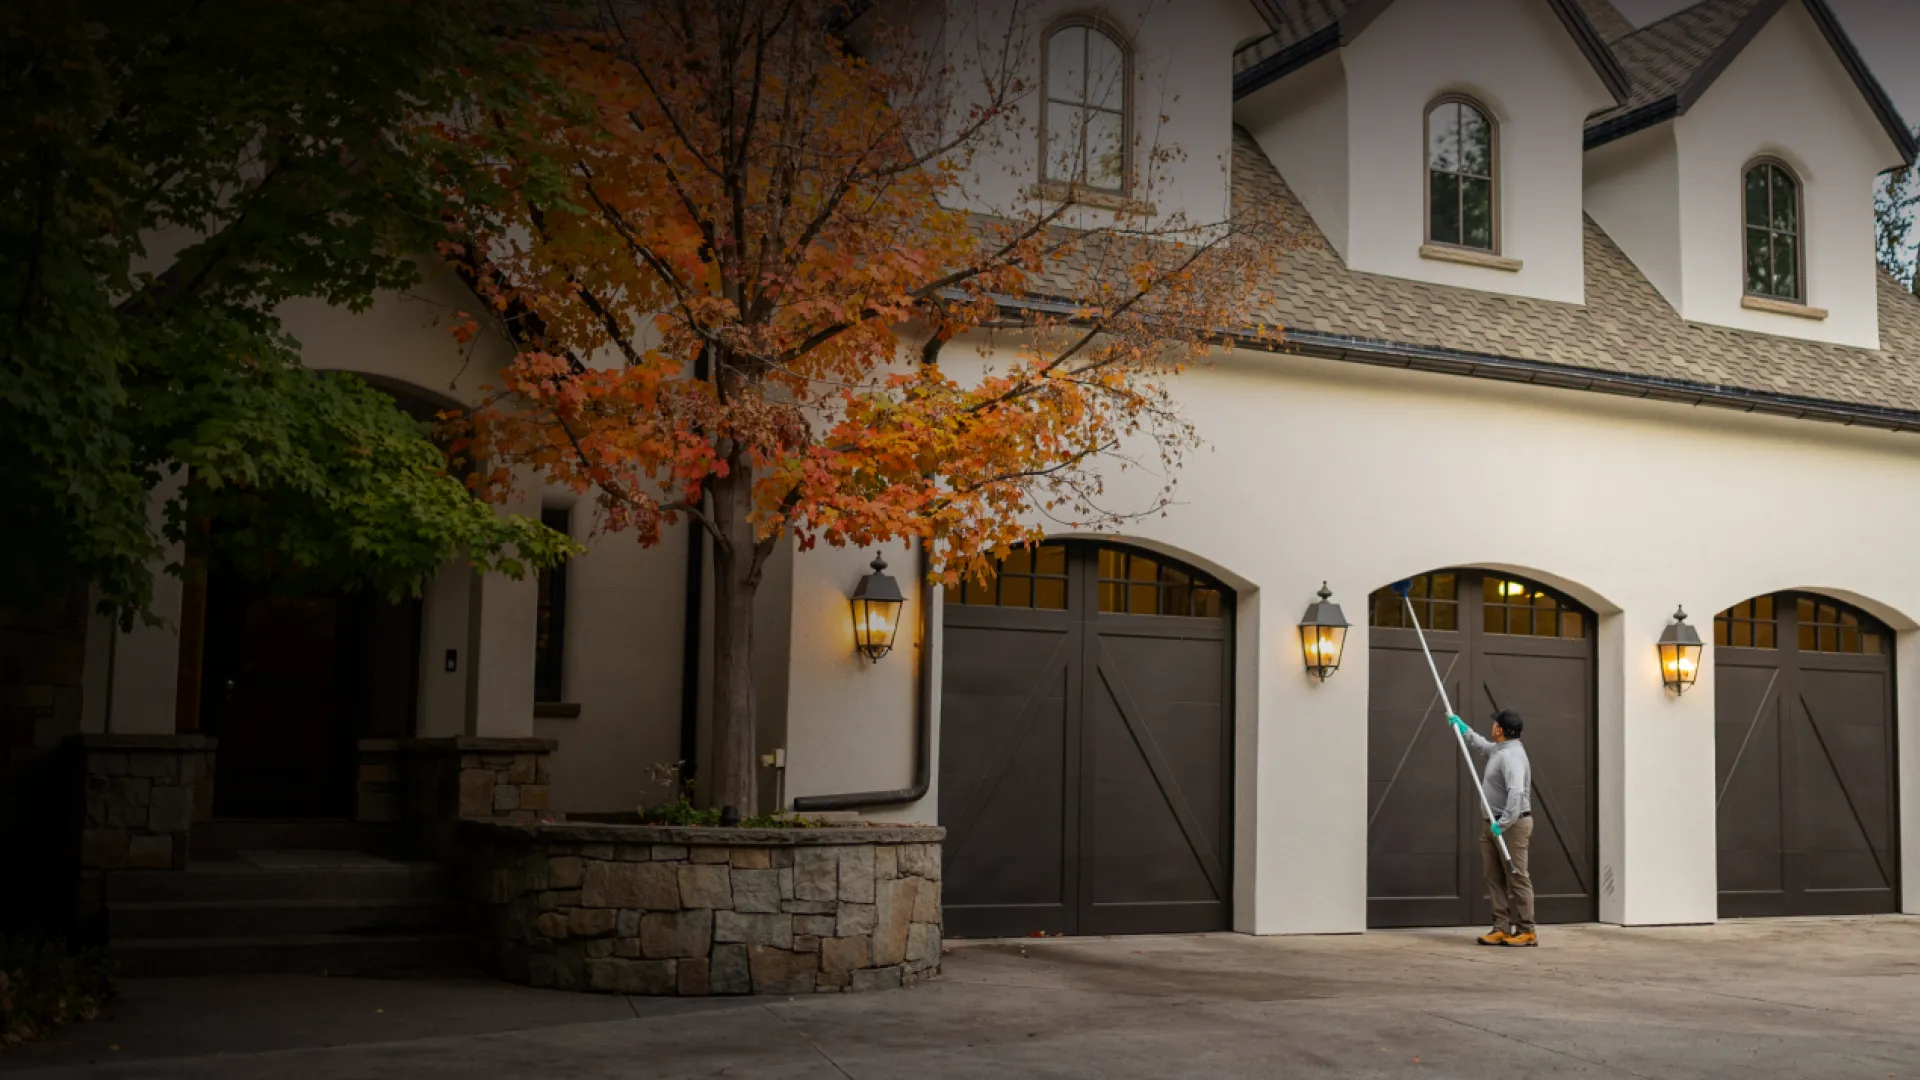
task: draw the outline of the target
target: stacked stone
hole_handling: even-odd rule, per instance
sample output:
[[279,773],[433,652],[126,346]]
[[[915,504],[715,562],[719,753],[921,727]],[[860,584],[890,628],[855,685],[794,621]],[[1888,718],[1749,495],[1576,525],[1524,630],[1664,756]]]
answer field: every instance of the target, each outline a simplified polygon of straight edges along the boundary
[[356,820],[371,822],[404,822],[407,828],[409,846],[417,853],[430,858],[449,858],[451,829],[456,821],[490,819],[531,820],[548,812],[553,741],[525,738],[449,737],[439,738],[362,740],[357,744]]
[[[905,986],[939,973],[941,946],[940,829],[843,827],[806,831],[679,829],[629,826],[540,826],[516,831],[533,835],[534,844],[500,849],[481,879],[470,879],[491,913],[483,930],[503,976],[535,986],[648,995],[783,994],[872,990]],[[630,842],[574,842],[624,834]],[[662,833],[680,843],[642,843]]]
[[77,930],[86,937],[96,936],[102,931],[105,872],[124,870],[184,870],[189,856],[189,837],[193,822],[211,817],[215,739],[196,735],[92,735],[76,737],[81,805],[77,815]]

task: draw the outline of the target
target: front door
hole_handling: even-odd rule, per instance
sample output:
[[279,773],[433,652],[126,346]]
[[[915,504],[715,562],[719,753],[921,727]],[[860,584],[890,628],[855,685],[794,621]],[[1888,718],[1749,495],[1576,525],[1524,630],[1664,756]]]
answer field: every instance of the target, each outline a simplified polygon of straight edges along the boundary
[[354,786],[355,744],[360,737],[411,735],[417,671],[418,602],[389,603],[370,594],[289,594],[216,572],[209,583],[201,689],[201,729],[218,739],[214,808],[216,816],[248,818],[339,818],[351,815]]
[[945,916],[949,933],[964,937],[1221,931],[1229,927],[1232,747],[1230,595],[1220,584],[1160,556],[1115,546],[1075,542],[1015,551],[985,585],[971,582],[948,592],[944,621],[940,817],[947,826]]
[[[1520,712],[1533,780],[1530,867],[1536,890],[1536,918],[1542,922],[1576,922],[1596,919],[1597,828],[1594,622],[1590,613],[1545,588],[1504,575],[1451,569],[1413,578],[1412,600],[1454,709],[1484,736],[1501,708]],[[1370,599],[1368,926],[1375,927],[1486,925],[1492,920],[1478,841],[1486,825],[1475,786],[1485,762],[1476,755],[1470,775],[1443,711],[1430,669],[1398,594],[1382,589]]]

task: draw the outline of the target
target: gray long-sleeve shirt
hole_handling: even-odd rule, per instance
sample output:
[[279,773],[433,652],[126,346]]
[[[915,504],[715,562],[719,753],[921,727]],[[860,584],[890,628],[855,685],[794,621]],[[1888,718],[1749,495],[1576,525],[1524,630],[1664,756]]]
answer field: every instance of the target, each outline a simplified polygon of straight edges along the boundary
[[1512,739],[1496,743],[1467,728],[1464,734],[1471,748],[1487,756],[1483,784],[1487,801],[1503,831],[1523,814],[1531,811],[1531,774],[1528,756],[1520,740]]

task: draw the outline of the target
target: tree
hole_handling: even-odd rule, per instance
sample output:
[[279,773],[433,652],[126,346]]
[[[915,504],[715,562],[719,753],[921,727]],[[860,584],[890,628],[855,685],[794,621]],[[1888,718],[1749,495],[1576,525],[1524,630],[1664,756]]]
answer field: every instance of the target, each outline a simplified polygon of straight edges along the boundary
[[[327,584],[406,591],[462,550],[484,565],[511,570],[562,556],[570,543],[525,519],[498,515],[451,475],[427,430],[358,378],[310,372],[274,313],[281,303],[305,296],[355,310],[418,279],[409,253],[431,254],[445,227],[435,216],[444,170],[458,166],[423,119],[465,101],[516,93],[527,54],[497,31],[511,11],[487,0],[409,0],[403,3],[120,0],[21,0],[0,10],[0,94],[8,103],[0,173],[0,502],[9,509],[7,557],[0,561],[0,605],[95,584],[105,606],[129,619],[145,610],[163,553],[212,516],[240,523],[195,539],[249,567],[303,572]],[[149,519],[150,497],[169,477],[185,475],[158,528]]]
[[1920,233],[1915,232],[1915,215],[1920,206],[1920,166],[1906,166],[1886,173],[1875,193],[1876,245],[1879,265],[1920,296]]
[[[1019,108],[1032,92],[1021,19],[958,63],[869,12],[849,28],[836,0],[610,0],[541,42],[542,70],[572,91],[519,112],[486,112],[467,130],[475,156],[496,166],[494,188],[453,193],[468,238],[447,249],[489,301],[490,326],[518,348],[497,400],[475,414],[469,450],[494,463],[490,490],[503,490],[518,465],[597,497],[609,525],[650,544],[682,516],[697,521],[715,552],[714,802],[754,813],[753,594],[778,543],[864,545],[917,536],[947,582],[1042,534],[1048,520],[1098,527],[1165,510],[1179,460],[1198,440],[1170,397],[1165,380],[1247,321],[1283,236],[1251,218],[1197,223],[1130,203],[1094,222],[1076,184],[1061,198],[1025,196],[985,213],[969,184],[977,163],[1029,145]],[[1156,472],[1158,493],[1137,506],[1105,506],[1109,469]],[[1137,147],[1143,194],[1178,151],[1143,141]],[[950,364],[942,350],[958,341],[979,349],[976,361]]]

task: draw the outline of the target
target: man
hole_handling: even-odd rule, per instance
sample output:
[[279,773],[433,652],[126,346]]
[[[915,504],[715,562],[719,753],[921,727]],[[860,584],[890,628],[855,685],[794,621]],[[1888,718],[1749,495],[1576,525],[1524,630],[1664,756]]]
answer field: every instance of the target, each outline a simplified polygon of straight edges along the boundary
[[[1481,737],[1456,715],[1447,718],[1473,749],[1488,756],[1482,786],[1494,819],[1480,838],[1484,871],[1492,901],[1493,926],[1491,932],[1477,939],[1481,946],[1536,947],[1537,943],[1534,920],[1534,892],[1528,868],[1528,848],[1533,827],[1530,792],[1530,763],[1520,740],[1524,726],[1521,716],[1512,710],[1502,710],[1493,717],[1492,740]],[[1504,837],[1512,860],[1511,870],[1503,859],[1495,837]]]

